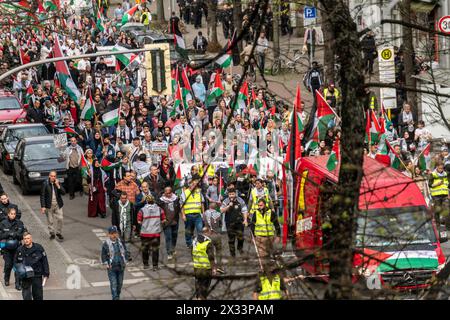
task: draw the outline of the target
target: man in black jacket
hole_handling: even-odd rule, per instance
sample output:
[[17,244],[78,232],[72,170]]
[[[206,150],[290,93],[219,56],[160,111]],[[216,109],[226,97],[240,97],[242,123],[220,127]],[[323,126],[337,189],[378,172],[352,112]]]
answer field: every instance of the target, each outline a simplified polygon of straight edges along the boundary
[[[9,208],[7,212],[7,219],[5,219],[0,222],[0,241],[5,244],[2,249],[2,253],[4,261],[4,282],[5,286],[9,286],[10,275],[13,267],[14,257],[22,239],[25,228],[23,222],[16,218],[16,208]],[[17,290],[21,290],[20,286],[20,282],[18,278],[17,274],[15,274],[15,286]]]
[[56,237],[61,241],[64,239],[61,233],[62,232],[63,218],[63,209],[62,211],[63,204],[62,195],[64,195],[65,191],[57,178],[57,174],[55,171],[51,171],[49,175],[49,179],[43,182],[40,194],[41,213],[43,214],[46,213],[47,217],[48,226],[50,235],[50,240],[55,239],[55,230],[56,232]]
[[34,102],[33,107],[31,107],[27,109],[26,120],[32,123],[44,123],[44,121],[45,115],[40,102],[37,98]]
[[6,193],[2,192],[1,194],[0,192],[0,221],[7,218],[7,210],[10,208],[14,208],[16,211],[16,218],[20,220],[21,218],[21,211],[19,210],[17,205],[10,202],[9,199],[9,198]]
[[24,300],[43,300],[43,288],[50,274],[48,261],[46,253],[43,247],[39,244],[33,242],[31,234],[26,231],[23,235],[23,240],[24,244],[18,248],[14,260],[15,264],[22,264],[33,269],[34,277],[25,278],[27,277],[22,278],[22,295]]
[[364,59],[365,73],[370,72],[368,73],[373,74],[373,68],[374,60],[377,56],[377,51],[375,39],[374,37],[375,35],[373,31],[369,31],[365,37],[361,40],[361,47],[364,54]]

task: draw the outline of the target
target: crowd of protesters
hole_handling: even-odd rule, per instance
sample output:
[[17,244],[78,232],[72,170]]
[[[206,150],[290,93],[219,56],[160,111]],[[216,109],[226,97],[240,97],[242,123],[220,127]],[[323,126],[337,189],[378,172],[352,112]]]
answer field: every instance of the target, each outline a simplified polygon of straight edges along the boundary
[[[282,212],[283,202],[281,167],[271,165],[262,170],[255,164],[247,165],[255,146],[259,157],[275,159],[284,157],[290,136],[292,107],[284,103],[279,104],[263,89],[259,89],[249,82],[249,103],[242,107],[235,108],[237,83],[227,69],[207,69],[193,70],[183,63],[173,67],[178,73],[177,79],[182,79],[185,72],[192,91],[178,101],[176,95],[148,95],[147,83],[138,76],[139,68],[130,68],[114,81],[107,81],[105,58],[73,59],[68,64],[71,77],[82,95],[80,101],[73,101],[56,76],[55,64],[47,63],[35,68],[31,68],[3,81],[1,85],[12,89],[27,108],[27,120],[32,123],[43,123],[53,132],[68,132],[70,143],[65,152],[68,164],[68,191],[72,200],[76,197],[76,191],[88,196],[88,217],[107,217],[107,206],[112,209],[111,220],[123,240],[128,242],[140,237],[144,268],[148,268],[151,260],[154,271],[159,268],[160,237],[163,233],[168,260],[175,258],[180,218],[185,226],[185,245],[192,250],[194,232],[201,233],[205,225],[215,251],[215,272],[223,272],[221,234],[226,232],[230,256],[243,255],[244,234],[246,226],[254,236],[259,258],[265,259],[273,255],[276,243],[280,241],[281,230],[278,219]],[[55,19],[55,24],[39,30],[31,27],[15,28],[4,26],[0,31],[1,44],[0,57],[1,73],[21,63],[52,57],[55,41],[59,41],[64,56],[96,52],[98,46],[119,44],[126,48],[138,48],[137,40],[124,32],[119,32],[113,21],[119,20],[124,13],[123,4],[102,32],[93,27],[93,21],[87,17],[77,18],[66,6],[67,24],[65,33],[63,24]],[[410,106],[406,102],[395,126],[386,120],[384,136],[394,147],[398,145],[405,162],[421,152],[432,139],[422,120],[418,121],[412,116]],[[332,82],[324,85],[318,64],[313,63],[305,79],[305,86],[312,92],[319,90],[332,109],[339,115],[341,98],[339,90]],[[329,122],[327,135],[312,150],[304,143],[304,155],[329,155],[336,140],[340,135],[339,120]],[[203,1],[179,1],[181,16],[187,24],[191,23],[192,11],[194,27],[201,27],[202,13],[207,16]],[[226,39],[234,32],[228,6],[224,5],[220,15]],[[102,116],[115,109],[120,109],[118,123],[108,126],[102,123]],[[90,95],[97,113],[88,119],[82,119],[81,114]],[[372,91],[367,90],[368,108],[383,116]],[[259,35],[258,44],[264,49],[263,41],[272,40],[270,25]],[[224,130],[235,134],[236,139],[226,140],[222,145],[215,143]],[[374,143],[367,146],[366,154],[375,158],[380,146]],[[217,85],[216,78],[220,80],[223,93],[212,99],[208,98]],[[443,148],[436,165],[450,161],[447,150]],[[245,24],[253,8],[251,3],[244,17]],[[153,151],[154,144],[165,146],[165,150]],[[181,175],[181,165],[189,165],[189,170]],[[137,13],[137,19],[149,10],[143,9]],[[420,170],[410,173],[412,177],[423,174]],[[302,112],[302,121],[306,121],[306,114]],[[267,229],[261,229],[261,220]]]

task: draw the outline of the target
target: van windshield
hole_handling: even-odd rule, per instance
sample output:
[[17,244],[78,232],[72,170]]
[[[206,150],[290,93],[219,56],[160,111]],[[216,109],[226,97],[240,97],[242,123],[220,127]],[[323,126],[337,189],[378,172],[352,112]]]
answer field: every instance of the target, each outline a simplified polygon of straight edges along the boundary
[[359,212],[357,224],[356,247],[362,248],[366,247],[387,247],[413,245],[429,244],[437,242],[433,228],[431,218],[424,207],[404,207],[406,208],[384,209],[371,210]]

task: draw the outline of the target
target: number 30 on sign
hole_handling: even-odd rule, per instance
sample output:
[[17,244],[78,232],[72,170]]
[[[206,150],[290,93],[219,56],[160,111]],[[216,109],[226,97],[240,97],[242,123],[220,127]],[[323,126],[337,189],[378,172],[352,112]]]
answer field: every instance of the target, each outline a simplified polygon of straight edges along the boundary
[[450,34],[450,16],[445,16],[441,18],[440,18],[438,22],[438,27],[440,31],[445,33]]

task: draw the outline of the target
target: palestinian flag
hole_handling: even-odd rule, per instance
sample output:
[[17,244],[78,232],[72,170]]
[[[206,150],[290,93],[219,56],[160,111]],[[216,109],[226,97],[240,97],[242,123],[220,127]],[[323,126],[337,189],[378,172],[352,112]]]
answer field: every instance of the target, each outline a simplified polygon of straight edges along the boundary
[[311,140],[316,143],[309,147],[318,146],[319,142],[325,139],[326,131],[327,131],[329,122],[334,119],[335,115],[334,111],[333,111],[319,91],[316,90],[316,94],[317,108],[314,120],[313,129],[313,135]]
[[171,117],[176,115],[177,111],[178,110],[180,105],[184,105],[182,97],[181,89],[179,84],[178,84],[175,95],[175,99],[174,103],[173,108],[170,114]]
[[213,101],[217,98],[223,95],[224,89],[220,76],[219,72],[216,72],[215,78],[214,85],[209,94],[207,98],[207,102],[209,102]]
[[103,114],[102,118],[104,127],[105,126],[112,126],[117,124],[119,119],[119,109],[121,108],[117,108],[104,114]]
[[120,166],[121,164],[121,162],[120,161],[113,163],[105,158],[103,158],[101,162],[101,166],[103,170],[108,171],[115,168]]
[[101,14],[99,10],[97,12],[96,22],[96,26],[99,31],[102,32],[105,30],[103,19]]
[[188,59],[188,56],[186,47],[184,39],[181,33],[178,34],[174,32],[174,38],[175,50],[180,54],[183,59]]
[[431,144],[429,143],[422,151],[419,156],[418,159],[418,165],[421,171],[425,171],[425,170],[429,169],[429,166],[431,158],[430,154],[431,148]]
[[[138,54],[126,53],[128,54],[119,54],[115,55],[117,60],[119,60],[125,67],[129,65],[129,64],[133,62],[140,63],[140,59]],[[117,44],[112,49],[112,51],[125,51],[129,49],[122,47],[121,46]]]
[[193,99],[192,96],[192,88],[190,84],[189,79],[187,75],[186,68],[182,68],[181,73],[181,81],[179,82],[181,87],[181,91],[183,99],[184,106],[187,107],[188,104],[187,103],[188,101]]
[[49,0],[45,0],[43,4],[44,9],[48,12],[57,10],[58,8],[56,3],[53,2],[55,1]]
[[181,165],[178,165],[177,171],[176,173],[176,177],[174,183],[174,190],[176,190],[180,188],[180,185],[182,180],[181,169]]
[[177,69],[172,69],[171,72],[171,78],[172,92],[175,93],[177,85]]
[[233,105],[233,109],[236,110],[244,110],[249,98],[248,88],[248,84],[245,80],[241,87],[237,97],[236,104]]
[[249,157],[247,165],[248,169],[248,171],[254,171],[258,174],[259,174],[260,162],[258,150],[255,148],[254,148],[251,153]]
[[383,133],[380,138],[380,141],[378,145],[377,152],[374,159],[383,164],[387,167],[389,167],[391,162],[389,154],[389,149],[386,143],[386,135]]
[[219,68],[225,68],[229,67],[232,63],[232,53],[230,49],[230,41],[228,41],[226,53],[220,56],[215,62],[216,63],[221,67]]
[[386,124],[391,121],[390,120],[388,116],[384,107],[384,105],[382,102],[381,109],[381,115],[379,119],[380,131],[380,133],[385,133],[386,131]]
[[[78,104],[81,94],[75,84],[71,77],[66,61],[59,61],[55,62],[57,75],[62,86],[72,100]],[[54,35],[55,43],[53,50],[53,57],[58,58],[63,56],[61,48],[59,42],[57,34]]]
[[31,104],[33,107],[34,103],[35,97],[33,88],[30,81],[30,83],[27,88],[26,91],[25,97],[23,101],[24,103],[24,108],[25,106],[27,107]]
[[391,154],[391,167],[396,168],[394,169],[400,170],[401,164],[401,162],[400,155],[398,155],[387,140],[385,140],[385,142]]
[[219,181],[219,195],[221,199],[224,199],[225,195],[225,191],[224,182],[222,177],[222,173],[220,170]]
[[139,5],[137,3],[136,5],[132,7],[127,11],[124,14],[121,21],[122,25],[123,25],[129,22],[134,15],[138,9]]
[[82,177],[86,177],[87,175],[88,169],[89,171],[89,166],[87,161],[85,157],[83,156],[85,155],[82,155],[81,160],[81,165],[80,163],[81,169],[81,173]]
[[96,112],[95,106],[92,97],[91,93],[87,98],[85,104],[81,113],[81,119],[86,120],[91,120]]
[[65,127],[64,130],[65,133],[69,135],[76,136],[78,136],[78,133],[73,129],[69,127]]
[[329,157],[326,165],[327,169],[331,172],[332,171],[336,168],[338,164],[340,159],[339,140],[340,139],[336,139],[334,142],[333,146],[332,151]]
[[372,110],[367,110],[366,134],[366,142],[370,145],[374,144],[379,142],[380,135],[382,132],[381,128],[376,117],[376,116],[375,112],[371,109]]

